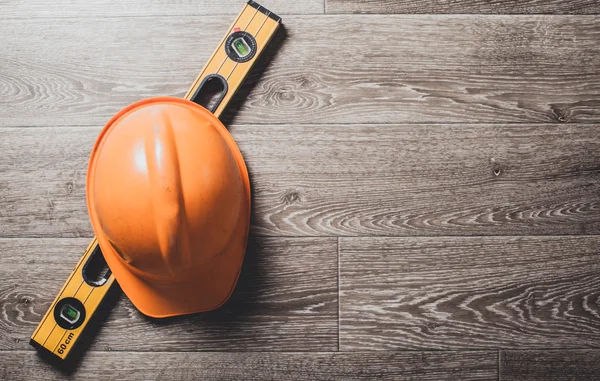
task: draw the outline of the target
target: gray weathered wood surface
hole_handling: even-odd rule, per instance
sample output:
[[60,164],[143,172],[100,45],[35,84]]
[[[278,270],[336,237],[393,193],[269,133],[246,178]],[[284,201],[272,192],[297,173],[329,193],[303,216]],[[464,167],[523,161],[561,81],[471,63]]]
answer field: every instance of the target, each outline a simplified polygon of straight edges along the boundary
[[[241,93],[245,100],[235,116],[235,123],[275,124],[334,123],[434,123],[563,122],[596,123],[600,121],[600,102],[597,98],[600,88],[600,18],[593,16],[472,16],[465,15],[411,16],[370,16],[340,15],[319,17],[312,15],[285,18],[285,29],[273,43],[279,49],[265,57],[267,64],[259,80],[255,73]],[[0,35],[5,36],[3,43],[2,89],[3,111],[0,115],[0,126],[102,125],[124,105],[145,97],[163,95],[183,95],[222,37],[220,32],[229,26],[232,16],[180,16],[152,17],[15,19],[0,22]],[[359,47],[347,47],[350,34]],[[400,39],[393,49],[388,45],[394,37]],[[200,37],[190,39],[190,32]]]
[[[189,351],[200,350],[334,351],[338,348],[337,301],[337,240],[333,238],[254,238],[250,242],[238,286],[227,304],[214,312],[186,317],[159,320],[146,318],[124,297],[109,314],[100,334],[94,340],[91,350]],[[81,250],[89,243],[89,239],[0,239],[0,278],[4,284],[0,291],[0,326],[7,329],[0,329],[0,350],[29,349],[28,338],[39,322],[82,254]],[[119,334],[108,335],[103,332],[114,332]]]
[[[351,235],[485,235],[600,234],[600,136],[597,125],[336,125],[286,125],[279,126],[231,126],[230,130],[245,156],[252,178],[254,208],[252,222],[254,235]],[[7,237],[55,237],[92,236],[85,201],[85,175],[89,153],[100,128],[95,127],[0,128],[0,172],[7,181],[2,182],[3,196],[0,200],[0,235]]]
[[[63,18],[112,17],[135,16],[181,16],[228,15],[233,16],[237,15],[244,4],[244,0],[221,0],[217,1],[207,0],[133,0],[126,1],[92,0],[81,1],[75,0],[33,0],[24,2],[19,0],[0,0],[0,7],[3,13],[3,18],[29,19],[36,18],[47,18],[52,19]],[[325,0],[306,0],[300,1],[278,0],[266,0],[258,2],[279,15],[304,14],[324,14]]]
[[595,381],[599,379],[600,373],[598,369],[600,361],[600,350],[595,350],[583,349],[581,350],[532,350],[526,351],[504,350],[500,352],[500,380],[505,381],[559,381],[566,380],[589,381]]
[[454,0],[450,1],[428,0],[415,1],[407,0],[327,0],[327,13],[361,13],[394,14],[410,13],[421,14],[548,14],[600,14],[600,3],[595,0],[573,0],[569,1],[559,0]]
[[536,348],[600,347],[600,264],[598,260],[600,237],[595,236],[577,237],[503,237],[371,238],[340,238],[340,350],[405,349]]
[[[93,352],[86,355],[76,375],[82,379],[95,379],[100,375],[110,376],[111,380],[143,380],[154,379],[179,381],[213,379],[237,381],[242,380],[289,380],[293,381],[344,380],[372,380],[375,374],[382,380],[422,380],[426,381],[455,380],[475,381],[496,380],[497,353],[490,351],[466,351],[460,352],[393,352],[337,353],[333,352],[293,353],[230,353],[216,352],[195,353],[187,352],[183,353],[161,352],[152,353],[130,352]],[[47,365],[41,364],[32,352],[17,351],[6,354],[6,361],[20,365],[12,368],[0,368],[0,378],[5,379],[25,379],[29,381],[44,381],[63,378]]]
[[135,100],[158,95],[182,96],[212,52],[244,1],[156,0],[126,2],[57,0],[43,1],[0,0],[0,380],[92,379],[141,380],[243,379],[338,380],[364,379],[483,380],[595,380],[600,378],[600,37],[599,2],[588,0],[415,1],[355,0],[260,1],[284,18],[284,27],[224,119],[242,151],[250,171],[253,191],[251,239],[240,282],[230,302],[211,313],[161,320],[144,318],[123,295],[101,309],[104,317],[80,362],[66,373],[40,359],[27,341],[93,234],[85,206],[85,175],[89,151],[103,124],[117,111]]

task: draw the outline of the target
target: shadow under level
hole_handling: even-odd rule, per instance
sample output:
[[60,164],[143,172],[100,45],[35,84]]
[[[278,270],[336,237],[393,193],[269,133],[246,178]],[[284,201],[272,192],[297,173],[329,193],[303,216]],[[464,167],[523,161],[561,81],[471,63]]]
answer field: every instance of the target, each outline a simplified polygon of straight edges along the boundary
[[220,118],[224,125],[228,126],[233,123],[238,112],[243,105],[248,96],[263,76],[264,73],[284,45],[288,35],[285,27],[282,23],[260,56],[256,61],[241,86],[231,100],[229,104]]

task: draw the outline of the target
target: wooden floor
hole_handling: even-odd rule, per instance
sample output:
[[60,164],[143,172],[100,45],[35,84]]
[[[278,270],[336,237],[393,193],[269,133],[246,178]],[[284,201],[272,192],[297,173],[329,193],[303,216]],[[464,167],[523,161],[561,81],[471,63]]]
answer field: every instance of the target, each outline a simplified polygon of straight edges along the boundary
[[183,96],[244,2],[240,0],[132,0],[127,2],[51,0],[37,1],[0,0],[0,380],[96,379],[143,380],[245,379],[302,380],[356,379],[447,380],[600,380],[600,2],[593,0],[396,1],[388,0],[262,0],[263,5],[282,15],[284,27],[224,119],[243,152],[251,174],[253,197],[252,235],[241,278],[231,301],[215,312],[164,320],[145,319],[123,295],[109,307],[82,359],[72,369],[58,369],[42,360],[27,341],[92,236],[85,203],[85,178],[88,156],[99,130],[112,114],[135,100],[158,95]]

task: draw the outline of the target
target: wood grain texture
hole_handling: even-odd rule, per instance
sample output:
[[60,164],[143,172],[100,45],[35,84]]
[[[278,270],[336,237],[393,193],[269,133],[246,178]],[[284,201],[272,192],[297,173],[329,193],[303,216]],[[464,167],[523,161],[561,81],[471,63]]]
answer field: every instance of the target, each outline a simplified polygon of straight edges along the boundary
[[427,0],[417,2],[406,0],[326,0],[327,13],[366,13],[389,14],[409,13],[414,14],[596,14],[600,13],[600,4],[595,0],[572,0],[568,1],[556,0],[457,0],[449,1]]
[[500,381],[563,381],[567,380],[580,381],[597,381],[600,375],[600,350],[584,350],[550,350],[526,351],[504,350],[500,351]]
[[[600,121],[600,18],[593,16],[479,16],[462,15],[413,16],[298,16],[287,18],[258,72],[251,75],[226,118],[241,124],[370,123],[473,123],[526,122],[560,123],[565,122],[596,123]],[[5,20],[0,25],[2,60],[0,91],[2,102],[0,126],[102,125],[117,111],[136,100],[157,95],[183,96],[231,22],[231,16],[195,17],[173,16],[169,17],[145,17]],[[397,48],[389,49],[389,43],[391,37],[398,37]],[[348,54],[347,38],[353,36],[352,56]]]
[[340,350],[364,350],[498,348],[588,348],[600,346],[600,236],[581,237],[534,237],[340,238]]
[[[90,350],[168,351],[249,350],[274,351],[337,351],[337,240],[329,238],[256,238],[251,240],[246,256],[240,279],[230,300],[222,307],[212,312],[165,319],[151,319],[142,316],[124,296],[119,300],[94,338]],[[32,348],[28,345],[29,338],[89,242],[85,239],[0,239],[0,345],[0,350],[23,350]]]
[[[484,380],[497,380],[497,352],[472,351],[466,352],[343,353],[178,353],[92,352],[87,355],[79,368],[71,375],[75,379],[98,379],[109,375],[111,380],[234,380],[307,380],[395,380],[463,380],[467,381]],[[29,381],[63,379],[61,374],[40,360],[31,352],[20,351],[16,352],[1,352],[0,378],[7,380],[25,380]]]
[[[89,0],[85,1],[69,0],[51,0],[47,1],[35,0],[24,2],[17,0],[0,0],[0,7],[3,19],[58,18],[115,17],[132,16],[183,16],[206,15],[234,15],[238,14],[246,2],[245,0],[221,0],[217,1],[205,0],[132,0],[124,2],[118,2],[107,0]],[[292,14],[322,14],[324,10],[324,0],[287,1],[283,0],[262,0],[257,2],[275,13],[283,15]]]
[[[250,171],[253,194],[252,232],[257,235],[277,236],[436,235],[493,235],[600,234],[600,138],[597,125],[475,125],[291,126],[236,126],[230,128],[242,151]],[[85,178],[88,156],[100,128],[4,128],[0,130],[0,237],[92,237],[85,200]]]

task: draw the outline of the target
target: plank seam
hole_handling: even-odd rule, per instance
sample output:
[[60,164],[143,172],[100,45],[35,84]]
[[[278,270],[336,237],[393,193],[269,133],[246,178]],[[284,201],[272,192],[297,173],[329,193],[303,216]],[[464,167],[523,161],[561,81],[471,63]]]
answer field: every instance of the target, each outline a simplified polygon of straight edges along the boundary
[[[488,16],[492,17],[499,16],[506,17],[517,16],[521,17],[536,16],[570,17],[584,17],[600,15],[600,12],[586,13],[378,13],[364,12],[360,13],[344,12],[335,12],[327,13],[325,14],[329,16],[345,16],[343,17],[352,16],[377,16],[381,17],[400,16],[404,17],[411,16],[460,16],[464,17],[473,16]],[[308,16],[312,14],[307,13],[305,14],[299,14]],[[211,14],[212,16],[217,14]]]
[[[288,16],[295,16],[316,17],[330,19],[342,17],[347,18],[360,18],[383,17],[406,18],[414,19],[421,18],[441,18],[470,17],[475,16],[484,18],[515,17],[527,18],[533,16],[547,16],[551,18],[573,18],[592,19],[600,15],[600,12],[588,13],[484,13],[334,13],[319,13],[316,11],[308,13],[276,13],[283,17]],[[6,21],[39,20],[62,20],[77,19],[81,20],[96,19],[156,18],[195,18],[199,17],[206,18],[229,17],[237,15],[235,13],[226,13],[166,14],[130,15],[110,15],[88,16],[79,15],[69,16],[41,16],[19,17],[10,16],[1,18]]]
[[[6,17],[0,18],[4,21],[42,20],[64,20],[77,19],[81,20],[98,19],[118,19],[137,18],[141,19],[146,18],[195,18],[199,17],[204,18],[217,18],[235,16],[238,12],[234,12],[232,13],[202,13],[192,14],[188,13],[182,14],[164,14],[136,15],[111,15],[89,16],[76,15],[72,16],[42,16],[20,17]],[[315,16],[323,16],[325,15],[316,11],[312,13],[281,13],[277,12],[277,15],[281,16],[282,18],[288,16],[304,16],[308,17]]]
[[341,285],[340,270],[340,238],[338,235],[337,240],[337,287],[338,295],[337,299],[338,307],[338,344],[338,352],[342,351],[341,350],[341,343],[340,345],[341,337],[341,290],[340,283]]
[[[467,126],[511,127],[520,127],[524,126],[535,127],[545,127],[568,126],[568,127],[600,125],[599,121],[581,122],[543,122],[522,120],[524,121],[510,122],[505,121],[496,123],[484,122],[471,122],[447,121],[401,122],[388,122],[366,123],[361,122],[351,123],[340,123],[336,122],[324,123],[300,123],[296,122],[290,123],[249,123],[228,125],[227,128],[256,127],[283,126],[287,126],[291,127],[298,126],[311,126],[315,127],[324,126],[358,126],[379,127],[396,126],[400,127],[413,126]],[[17,125],[0,125],[0,129],[37,128],[88,128],[93,127],[100,128],[102,123],[92,123],[88,124],[55,124],[50,126],[37,124]],[[106,119],[108,122],[109,115]]]
[[[589,238],[600,238],[600,234],[555,234],[537,235],[533,234],[521,235],[488,235],[484,234],[478,235],[393,235],[369,235],[343,236],[321,235],[316,236],[294,235],[263,235],[251,234],[251,237],[260,238],[280,238],[303,239],[358,239],[367,238],[371,239],[390,238],[406,238],[429,239],[442,238],[446,239],[450,238],[454,238],[458,239],[463,238],[560,238],[572,238],[576,237]],[[35,240],[44,239],[53,240],[76,239],[92,239],[92,236],[77,236],[73,237],[67,236],[30,236],[26,235],[20,236],[4,236],[0,235],[0,240]]]
[[[436,349],[418,349],[396,350],[370,350],[348,351],[339,352],[334,350],[326,350],[316,351],[312,350],[292,351],[256,350],[230,350],[188,351],[174,351],[132,350],[122,350],[116,349],[112,350],[86,350],[86,354],[89,353],[160,353],[171,354],[175,353],[182,354],[192,354],[196,353],[203,354],[223,354],[227,353],[234,354],[247,354],[251,353],[272,354],[330,354],[348,355],[364,353],[368,354],[399,353],[479,353],[486,352],[490,354],[496,353],[496,349],[480,349],[467,348],[463,349],[442,350]],[[33,347],[31,350],[17,349],[18,350],[0,349],[0,353],[38,353]],[[596,351],[600,353],[600,349],[590,348],[567,348],[566,350],[588,350]],[[538,349],[533,349],[530,351],[540,351],[545,349],[541,347]],[[522,351],[516,348],[510,348],[510,350],[517,351]],[[550,350],[562,350],[553,348]]]
[[501,368],[500,359],[501,349],[499,348],[498,347],[497,354],[497,380],[500,381],[501,381],[501,375],[500,366]]

